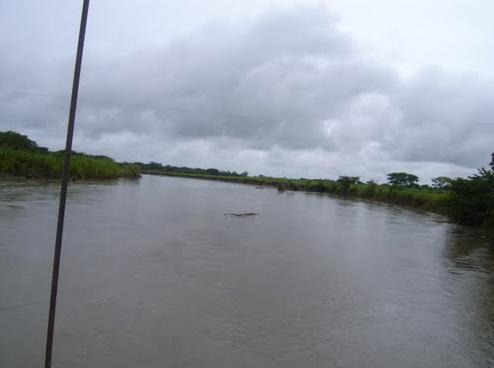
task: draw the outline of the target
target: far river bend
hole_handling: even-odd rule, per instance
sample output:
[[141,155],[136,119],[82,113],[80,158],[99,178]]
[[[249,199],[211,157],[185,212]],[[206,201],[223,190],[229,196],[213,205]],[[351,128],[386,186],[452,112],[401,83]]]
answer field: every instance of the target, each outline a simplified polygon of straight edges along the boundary
[[[321,367],[437,368],[494,367],[494,251],[485,245],[485,240],[475,231],[448,223],[444,217],[383,204],[338,199],[323,195],[288,192],[278,193],[276,189],[190,179],[146,176],[141,179],[71,184],[66,219],[54,353],[54,367],[156,368],[171,367],[217,368],[266,367],[300,368]],[[42,367],[58,194],[58,183],[0,179],[0,367]],[[242,218],[224,214],[256,211],[260,215]]]

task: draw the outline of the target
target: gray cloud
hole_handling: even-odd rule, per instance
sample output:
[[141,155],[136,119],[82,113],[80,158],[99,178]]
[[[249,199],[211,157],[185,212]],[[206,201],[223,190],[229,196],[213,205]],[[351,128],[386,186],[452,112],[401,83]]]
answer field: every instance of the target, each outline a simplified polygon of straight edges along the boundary
[[400,130],[388,149],[396,152],[396,158],[412,161],[430,161],[456,163],[461,165],[477,167],[485,163],[488,153],[493,150],[494,134],[494,104],[494,80],[483,80],[470,73],[452,75],[444,72],[437,68],[428,68],[423,70],[412,79],[404,83],[397,98],[399,107],[403,112],[403,118],[400,122]]
[[[449,74],[438,68],[426,68],[405,80],[390,66],[374,61],[355,44],[351,37],[339,30],[337,17],[322,6],[271,10],[248,24],[220,22],[211,23],[162,45],[137,50],[129,55],[114,58],[94,52],[85,60],[78,115],[76,144],[82,149],[111,154],[120,159],[151,160],[195,166],[210,166],[280,175],[313,176],[331,176],[356,173],[368,177],[380,177],[392,170],[413,170],[426,177],[438,175],[463,175],[486,163],[494,141],[492,126],[494,83],[471,74]],[[33,66],[31,59],[16,63],[15,54],[0,61],[0,127],[27,131],[47,145],[61,145],[66,117],[72,60],[62,57]]]

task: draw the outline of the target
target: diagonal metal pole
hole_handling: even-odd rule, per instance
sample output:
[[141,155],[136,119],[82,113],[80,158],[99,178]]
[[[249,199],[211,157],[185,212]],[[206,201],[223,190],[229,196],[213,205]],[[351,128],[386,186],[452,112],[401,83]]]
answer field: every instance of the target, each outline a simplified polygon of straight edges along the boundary
[[65,211],[71,154],[78,95],[81,68],[85,35],[89,5],[89,0],[83,0],[83,3],[76,58],[71,98],[65,151],[64,155],[63,178],[62,176],[58,216],[55,246],[53,262],[51,288],[49,314],[46,343],[45,364],[45,368],[51,368],[54,330],[55,317],[60,263],[62,241]]

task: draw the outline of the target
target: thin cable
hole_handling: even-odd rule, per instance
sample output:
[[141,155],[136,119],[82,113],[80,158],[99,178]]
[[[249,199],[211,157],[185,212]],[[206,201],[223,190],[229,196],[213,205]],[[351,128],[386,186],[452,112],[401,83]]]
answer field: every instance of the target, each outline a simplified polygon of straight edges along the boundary
[[72,144],[75,120],[81,68],[86,27],[89,4],[89,0],[83,0],[83,4],[79,34],[74,74],[70,107],[64,161],[63,175],[61,185],[59,208],[53,264],[50,301],[46,344],[45,363],[45,368],[51,368],[55,315],[58,285],[60,261],[63,231],[68,182],[69,178],[70,161],[72,149]]

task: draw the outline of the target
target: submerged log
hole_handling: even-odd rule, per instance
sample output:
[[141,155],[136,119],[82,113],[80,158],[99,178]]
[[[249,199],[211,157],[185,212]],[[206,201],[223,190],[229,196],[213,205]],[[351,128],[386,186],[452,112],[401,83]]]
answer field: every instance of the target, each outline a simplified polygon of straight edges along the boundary
[[238,217],[246,217],[260,215],[257,213],[252,212],[249,212],[245,213],[226,213],[225,216]]

